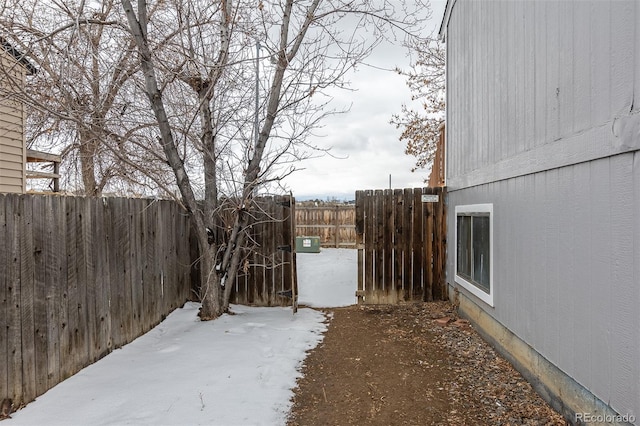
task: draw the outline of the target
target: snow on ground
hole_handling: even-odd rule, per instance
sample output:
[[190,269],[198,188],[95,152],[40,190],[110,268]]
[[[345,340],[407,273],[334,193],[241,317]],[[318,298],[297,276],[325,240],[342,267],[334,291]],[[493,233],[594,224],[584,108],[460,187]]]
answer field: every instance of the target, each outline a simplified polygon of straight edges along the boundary
[[323,248],[320,253],[297,253],[297,260],[299,304],[314,307],[333,307],[348,306],[357,303],[355,294],[357,287],[357,250],[351,249],[330,249]]
[[[320,342],[326,329],[325,315],[307,307],[293,315],[290,308],[261,308],[232,305],[232,311],[237,315],[225,315],[215,321],[199,322],[197,315],[199,304],[187,303],[184,307],[173,312],[156,328],[56,386],[23,409],[12,414],[13,419],[3,421],[2,426],[26,425],[283,425],[291,405],[290,400],[306,353]],[[345,306],[355,302],[355,250],[324,249],[320,254],[298,254],[300,302],[312,306]]]

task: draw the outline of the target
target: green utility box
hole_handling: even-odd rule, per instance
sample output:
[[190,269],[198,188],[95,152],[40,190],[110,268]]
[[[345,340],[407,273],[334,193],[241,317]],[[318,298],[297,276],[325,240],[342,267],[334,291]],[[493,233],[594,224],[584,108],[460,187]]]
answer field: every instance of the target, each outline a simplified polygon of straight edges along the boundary
[[301,253],[320,253],[320,236],[302,236],[300,237],[296,237],[296,252]]

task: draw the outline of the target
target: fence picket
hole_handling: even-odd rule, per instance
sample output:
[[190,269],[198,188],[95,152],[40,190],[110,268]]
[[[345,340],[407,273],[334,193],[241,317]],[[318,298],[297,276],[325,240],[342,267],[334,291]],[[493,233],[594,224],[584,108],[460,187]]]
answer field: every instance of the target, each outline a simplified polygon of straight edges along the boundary
[[23,365],[22,370],[22,391],[27,399],[35,398],[36,392],[35,359],[35,349],[34,332],[35,328],[34,309],[34,272],[35,266],[33,244],[33,223],[32,196],[19,197],[19,227],[22,231],[18,236],[20,245],[18,262],[20,266],[20,296],[21,348]]
[[[432,271],[435,265],[433,261],[434,231],[434,218],[435,212],[433,203],[427,203],[425,211],[424,223],[425,229],[425,236],[426,240],[424,246],[424,255],[425,267]],[[434,273],[426,273],[424,279],[426,295],[425,301],[431,301],[434,299],[433,294],[433,288],[435,271]]]
[[411,300],[424,300],[425,290],[423,279],[424,261],[425,232],[423,228],[424,212],[427,203],[422,203],[421,199],[422,191],[414,189],[412,202],[413,210],[412,239],[411,243],[412,249],[412,274],[413,278],[412,291],[410,297]]
[[276,222],[276,213],[277,207],[274,198],[268,197],[264,206],[265,212],[263,221],[265,221],[264,225],[266,230],[263,241],[263,245],[268,249],[265,255],[265,279],[266,297],[264,302],[267,306],[271,306],[275,300],[275,292],[277,273],[277,248],[276,243],[277,239],[275,226]]
[[364,285],[364,275],[365,271],[364,264],[364,236],[365,210],[364,191],[360,190],[356,192],[356,202],[355,207],[356,211],[355,220],[356,244],[356,249],[358,250],[357,257],[358,266],[357,267],[357,291],[356,295],[358,299],[358,304],[362,303],[365,292]]
[[6,322],[7,332],[7,361],[8,397],[14,401],[22,401],[23,388],[22,375],[22,369],[21,318],[20,314],[21,306],[21,291],[20,260],[19,227],[21,223],[20,200],[17,195],[7,195],[6,200],[6,219],[9,225],[5,243],[7,248],[6,295],[8,306]]
[[[0,194],[0,270],[5,272],[0,274],[0,324],[8,324],[10,304],[9,303],[9,294],[7,290],[8,285],[7,276],[9,257],[7,254],[8,250],[9,232],[10,225],[5,212],[6,198],[5,194]],[[9,396],[9,386],[8,379],[9,375],[8,348],[8,327],[0,327],[0,397],[5,397]]]
[[400,188],[393,190],[394,216],[394,222],[393,245],[392,249],[394,254],[394,272],[393,277],[395,288],[399,298],[406,298],[405,291],[405,287],[408,283],[405,284],[403,280],[403,274],[401,273],[403,266],[403,255],[402,244],[403,240],[402,236],[406,233],[403,210],[404,205],[403,198],[403,192]]
[[383,261],[382,265],[383,273],[384,297],[388,298],[392,300],[396,297],[392,274],[393,246],[394,220],[394,210],[392,207],[392,191],[387,189],[382,192],[381,205],[383,225],[382,234],[382,248],[381,252]]
[[403,191],[403,208],[405,232],[403,235],[402,243],[403,259],[403,276],[405,281],[404,294],[405,300],[411,300],[411,296],[413,293],[413,288],[414,284],[413,279],[413,273],[412,262],[413,256],[412,249],[413,227],[413,216],[414,212],[413,199],[413,190],[409,188],[405,188]]
[[92,199],[92,220],[90,232],[93,238],[92,249],[92,256],[93,268],[91,272],[94,289],[89,293],[93,295],[93,322],[92,347],[90,351],[91,357],[91,363],[107,354],[109,347],[110,322],[109,309],[109,265],[107,255],[107,251],[104,243],[107,235],[105,231],[105,210],[101,199]]
[[47,338],[48,342],[47,355],[47,387],[51,388],[61,381],[61,337],[62,289],[63,277],[62,270],[66,270],[64,237],[64,214],[62,208],[62,197],[45,197],[46,201],[45,223],[49,224],[46,246],[46,275],[48,284],[46,293],[47,301],[46,305],[47,319]]
[[63,220],[65,224],[65,232],[64,237],[66,252],[65,270],[63,272],[65,278],[61,282],[62,288],[61,311],[61,378],[65,379],[71,376],[74,372],[74,366],[75,362],[73,349],[75,343],[74,338],[75,330],[78,325],[77,314],[77,271],[76,240],[77,224],[74,210],[75,198],[68,198],[64,197],[62,206],[63,212]]
[[365,220],[364,235],[369,237],[364,239],[365,247],[365,267],[364,278],[365,300],[367,299],[372,300],[375,288],[374,285],[374,257],[375,245],[374,241],[375,217],[374,199],[373,191],[365,191],[365,197],[364,208],[365,212],[364,216]]
[[47,311],[46,305],[47,301],[46,254],[47,228],[52,225],[46,221],[46,212],[45,199],[41,197],[33,197],[33,213],[32,217],[33,241],[34,275],[34,322],[35,376],[36,382],[35,395],[39,395],[45,392],[48,388],[47,370],[48,366]]
[[77,225],[77,230],[75,235],[76,253],[76,265],[75,263],[77,282],[76,292],[77,298],[77,304],[69,307],[75,311],[76,326],[73,331],[74,337],[73,352],[76,359],[73,365],[88,364],[89,354],[89,330],[92,322],[88,319],[87,282],[88,232],[87,226],[88,220],[86,208],[89,204],[88,199],[80,199],[76,198],[73,212]]

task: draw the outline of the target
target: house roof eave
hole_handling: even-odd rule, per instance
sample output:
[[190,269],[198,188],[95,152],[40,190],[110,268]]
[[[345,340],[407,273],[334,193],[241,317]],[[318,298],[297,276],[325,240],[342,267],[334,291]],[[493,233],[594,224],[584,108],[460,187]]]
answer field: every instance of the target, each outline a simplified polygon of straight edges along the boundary
[[451,12],[457,0],[447,0],[438,35],[438,39],[442,42],[446,42],[446,32],[449,22]]
[[28,59],[25,54],[23,54],[13,47],[8,41],[1,37],[0,38],[0,43],[2,46],[2,48],[16,59],[16,61],[25,67],[29,75],[33,75],[37,73],[37,69]]

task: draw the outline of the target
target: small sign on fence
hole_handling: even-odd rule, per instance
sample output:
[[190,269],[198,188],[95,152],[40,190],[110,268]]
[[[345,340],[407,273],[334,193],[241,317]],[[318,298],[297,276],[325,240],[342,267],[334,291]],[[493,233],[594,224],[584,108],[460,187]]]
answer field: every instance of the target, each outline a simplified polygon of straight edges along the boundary
[[434,203],[439,202],[439,195],[435,194],[422,194],[421,197],[421,201],[424,203]]

